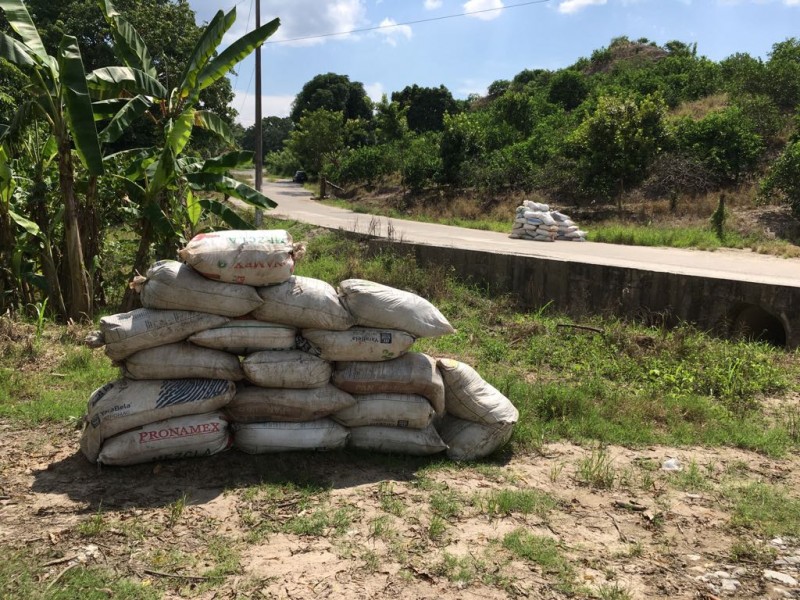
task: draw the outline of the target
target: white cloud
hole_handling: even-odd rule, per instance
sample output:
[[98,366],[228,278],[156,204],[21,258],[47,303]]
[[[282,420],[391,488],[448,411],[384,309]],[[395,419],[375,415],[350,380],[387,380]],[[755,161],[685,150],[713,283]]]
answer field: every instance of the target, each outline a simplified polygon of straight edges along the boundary
[[[243,127],[248,127],[254,124],[255,120],[255,94],[251,92],[246,93],[235,89],[232,105],[239,113],[236,119]],[[262,117],[272,116],[285,117],[289,116],[292,104],[295,98],[295,95],[275,96],[270,96],[262,95]]]
[[[483,20],[492,20],[498,18],[502,11],[494,9],[500,9],[504,7],[504,4],[502,0],[468,0],[463,6],[465,12],[470,13],[478,13],[469,16]],[[490,11],[488,12],[479,12],[481,11]]]
[[800,6],[800,0],[783,0],[783,3],[788,6]]
[[425,10],[435,10],[441,7],[443,3],[442,0],[425,0],[424,5]]
[[564,14],[572,14],[584,9],[585,8],[592,5],[605,5],[608,0],[563,0],[558,6],[558,11]]
[[384,36],[384,41],[392,46],[396,46],[399,38],[410,39],[413,35],[411,27],[407,25],[398,25],[394,19],[388,18],[384,18],[379,25],[382,29],[377,30],[377,34]]
[[377,82],[370,84],[365,84],[364,87],[365,90],[370,99],[374,102],[379,102],[384,94],[386,93],[385,89],[382,83]]
[[[262,4],[262,24],[276,17],[280,17],[281,25],[269,41],[282,41],[316,36],[333,33],[345,32],[364,27],[369,24],[366,18],[366,0],[335,0],[321,3],[317,0],[273,0]],[[352,38],[353,34],[324,37],[289,42],[293,45],[304,46],[320,44],[330,40],[339,40]],[[243,10],[239,15],[242,27],[245,27],[246,15],[242,16]]]

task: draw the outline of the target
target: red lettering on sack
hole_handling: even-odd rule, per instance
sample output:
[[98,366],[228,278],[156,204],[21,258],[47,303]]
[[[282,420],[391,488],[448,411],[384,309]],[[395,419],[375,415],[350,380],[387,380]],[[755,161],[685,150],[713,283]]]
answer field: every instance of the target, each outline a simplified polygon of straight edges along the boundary
[[154,442],[167,439],[187,437],[211,433],[216,433],[220,432],[220,423],[204,423],[197,425],[177,427],[161,429],[156,431],[142,432],[139,433],[139,443]]

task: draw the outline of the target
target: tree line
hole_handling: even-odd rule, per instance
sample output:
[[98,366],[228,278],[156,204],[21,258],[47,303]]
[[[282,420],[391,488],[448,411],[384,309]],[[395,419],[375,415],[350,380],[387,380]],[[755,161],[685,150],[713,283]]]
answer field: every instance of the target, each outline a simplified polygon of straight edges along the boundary
[[[457,101],[447,89],[413,85],[371,104],[362,84],[344,75],[329,73],[316,76],[299,92],[288,118],[270,117],[263,122],[265,162],[278,175],[304,169],[313,175],[323,172],[334,181],[351,185],[394,183],[413,195],[432,189],[472,190],[483,196],[515,192],[535,192],[560,203],[621,202],[632,194],[645,198],[693,197],[756,182],[758,194],[790,202],[800,216],[800,147],[798,140],[800,93],[800,41],[793,38],[774,44],[766,61],[741,52],[717,62],[697,54],[696,45],[673,41],[660,45],[650,40],[621,37],[561,70],[525,69],[510,80],[493,81],[486,94]],[[241,142],[252,145],[254,126],[247,130]]]

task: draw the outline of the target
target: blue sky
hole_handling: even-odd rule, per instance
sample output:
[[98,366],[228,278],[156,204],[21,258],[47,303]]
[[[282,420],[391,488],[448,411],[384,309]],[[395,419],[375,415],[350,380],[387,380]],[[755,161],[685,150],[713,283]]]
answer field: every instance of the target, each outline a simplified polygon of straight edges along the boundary
[[[660,44],[674,40],[698,44],[698,53],[717,61],[739,51],[766,59],[774,43],[800,35],[800,0],[539,0],[538,4],[523,0],[261,0],[262,23],[279,16],[283,25],[263,50],[263,115],[287,116],[292,100],[306,82],[319,73],[335,72],[362,83],[374,100],[415,83],[422,86],[446,85],[457,98],[484,93],[492,80],[509,79],[525,68],[560,69],[608,44],[612,38],[625,35],[633,39],[645,37]],[[211,19],[216,11],[237,8],[237,21],[230,33],[231,40],[254,27],[254,0],[188,0],[201,24]],[[254,123],[254,62],[251,56],[238,67],[238,75],[230,77],[236,94],[234,105],[244,126]],[[299,40],[307,37],[411,22],[415,23],[345,35]],[[463,13],[475,13],[465,17],[441,18]]]

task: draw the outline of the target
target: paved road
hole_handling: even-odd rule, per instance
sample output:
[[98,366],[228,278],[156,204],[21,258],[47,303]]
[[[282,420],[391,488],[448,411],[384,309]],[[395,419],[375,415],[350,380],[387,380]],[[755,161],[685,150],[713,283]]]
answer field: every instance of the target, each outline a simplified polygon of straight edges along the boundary
[[[706,251],[632,246],[588,242],[580,243],[560,241],[549,243],[512,239],[506,234],[360,214],[348,210],[324,205],[311,199],[311,195],[301,186],[287,181],[265,182],[262,191],[279,205],[269,216],[286,218],[330,228],[367,233],[420,244],[530,256],[559,261],[572,261],[706,277],[739,280],[778,285],[800,287],[800,259],[786,259],[739,250]],[[513,219],[509,215],[509,228]]]

